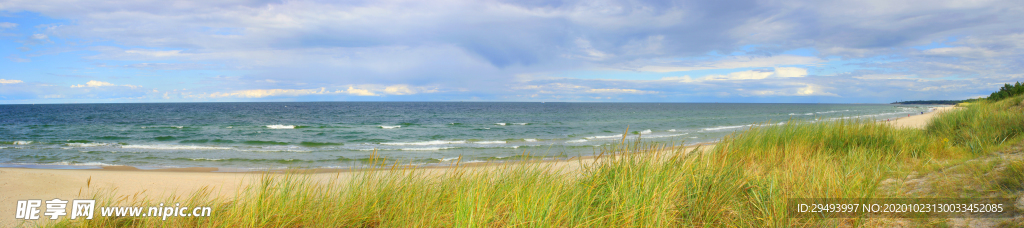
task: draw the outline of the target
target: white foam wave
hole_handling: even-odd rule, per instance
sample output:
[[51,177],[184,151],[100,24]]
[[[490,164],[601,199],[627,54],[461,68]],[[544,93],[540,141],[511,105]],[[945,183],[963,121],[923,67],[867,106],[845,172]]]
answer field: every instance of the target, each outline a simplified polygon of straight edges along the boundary
[[652,133],[652,130],[651,129],[647,129],[640,132],[642,134],[648,134]]
[[399,128],[402,126],[398,125],[394,125],[390,126],[386,125],[381,125],[380,127],[383,129],[392,129]]
[[69,143],[65,144],[66,146],[75,147],[92,147],[105,146],[114,145],[110,143],[99,143],[91,142],[89,143]]
[[478,144],[504,144],[507,142],[505,141],[479,141],[474,143]]
[[181,129],[184,127],[182,126],[175,126],[175,128]]
[[565,142],[567,143],[580,143],[587,142],[587,140],[585,139],[580,139],[576,140],[571,140]]
[[753,124],[748,124],[750,125],[742,125],[730,126],[726,126],[707,128],[702,129],[705,131],[710,131],[721,130],[730,129],[741,128],[746,127],[753,126]]
[[434,151],[438,150],[451,149],[456,147],[423,147],[421,148],[402,148],[399,150],[408,151]]
[[86,162],[82,163],[74,162],[60,161],[62,162],[57,162],[46,164],[44,165],[54,165],[75,166],[117,166],[115,165],[106,163],[96,162]]
[[674,129],[670,129],[666,131],[670,132],[675,132],[678,130]]
[[598,139],[609,139],[620,138],[624,135],[621,134],[617,134],[619,135],[600,136],[597,136],[585,137],[585,139],[591,139],[589,140]]
[[840,112],[845,112],[850,110],[834,110],[832,111],[816,112],[814,113],[821,114],[833,113]]
[[225,160],[223,159],[218,159],[202,158],[189,158],[190,160],[197,161],[216,161]]
[[524,139],[524,141],[529,142],[535,142],[538,140],[536,139]]
[[505,123],[495,123],[495,125],[505,126],[507,124]]
[[453,141],[435,140],[435,141],[413,142],[393,142],[379,143],[382,145],[405,146],[417,146],[434,145],[457,144],[463,144],[467,142],[465,141]]
[[313,152],[310,150],[290,149],[281,149],[269,148],[264,147],[264,149],[242,149],[238,151],[253,152]]
[[674,137],[686,135],[689,133],[684,133],[682,134],[678,134],[660,135],[656,135],[644,136],[644,137],[649,139],[650,138],[661,138],[670,137]]
[[529,123],[512,123],[515,125],[526,125]]
[[268,125],[265,127],[272,129],[293,129],[296,127],[293,125]]
[[229,129],[234,127],[230,126],[227,126],[228,127],[225,127]]
[[13,142],[13,145],[27,145],[32,143],[34,141],[17,141]]
[[164,150],[222,150],[231,149],[233,148],[227,147],[200,146],[188,145],[177,145],[159,144],[154,145],[123,145],[122,148],[135,149],[141,149]]
[[459,157],[452,157],[448,158],[444,158],[438,159],[443,162],[455,161],[459,159]]

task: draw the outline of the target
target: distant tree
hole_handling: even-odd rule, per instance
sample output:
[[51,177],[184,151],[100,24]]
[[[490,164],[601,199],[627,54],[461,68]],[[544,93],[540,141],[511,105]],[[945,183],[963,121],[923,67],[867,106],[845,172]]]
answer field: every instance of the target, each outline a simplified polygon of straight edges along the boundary
[[996,101],[1011,97],[1022,94],[1024,94],[1024,86],[1020,82],[1016,82],[1016,83],[1012,85],[1010,84],[1006,84],[998,91],[992,93],[988,98],[989,101]]

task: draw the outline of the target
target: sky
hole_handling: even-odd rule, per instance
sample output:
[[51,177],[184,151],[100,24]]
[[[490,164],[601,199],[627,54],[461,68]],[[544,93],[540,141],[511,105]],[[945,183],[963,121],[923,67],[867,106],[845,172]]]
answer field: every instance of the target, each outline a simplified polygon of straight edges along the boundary
[[598,0],[574,1],[434,0],[312,1],[214,0],[192,1],[162,0],[113,1],[103,0],[0,0],[0,104],[201,102],[328,101],[484,101],[551,102],[726,102],[749,103],[886,103],[904,100],[938,100],[974,98],[988,95],[1005,84],[1024,80],[1024,1],[947,1],[943,0],[877,1],[632,1]]

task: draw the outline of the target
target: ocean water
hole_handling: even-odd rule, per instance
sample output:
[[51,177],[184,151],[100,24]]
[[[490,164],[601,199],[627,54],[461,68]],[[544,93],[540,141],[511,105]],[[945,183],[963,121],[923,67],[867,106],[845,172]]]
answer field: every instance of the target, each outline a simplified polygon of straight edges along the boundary
[[93,168],[104,165],[125,165],[146,168],[179,167],[214,167],[242,169],[341,167],[363,166],[374,154],[409,164],[438,165],[450,164],[461,155],[464,162],[499,161],[519,158],[523,155],[569,157],[593,155],[601,146],[619,142],[628,126],[627,138],[640,137],[645,140],[686,145],[713,141],[754,124],[782,124],[796,120],[855,118],[887,119],[930,111],[931,106],[880,105],[874,104],[727,104],[695,103],[551,103],[407,102],[297,102],[290,103],[72,104],[38,105],[0,105],[0,167]]

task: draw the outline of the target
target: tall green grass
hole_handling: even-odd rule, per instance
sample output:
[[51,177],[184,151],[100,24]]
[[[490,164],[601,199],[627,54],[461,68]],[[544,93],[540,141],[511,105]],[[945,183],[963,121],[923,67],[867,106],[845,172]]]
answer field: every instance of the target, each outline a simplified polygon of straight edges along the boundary
[[[685,154],[683,148],[635,141],[604,147],[596,161],[583,163],[579,170],[561,170],[549,162],[526,161],[474,168],[453,167],[439,174],[422,169],[394,168],[389,170],[358,172],[353,178],[324,181],[302,174],[267,174],[231,198],[215,198],[203,192],[162,202],[186,202],[195,206],[214,206],[213,217],[203,218],[114,218],[98,217],[92,220],[64,221],[53,226],[113,227],[655,227],[678,226],[782,227],[787,226],[856,226],[865,224],[865,218],[828,219],[787,219],[785,207],[787,198],[861,198],[886,196],[878,188],[883,180],[938,161],[974,157],[1005,141],[1019,140],[1022,131],[1021,96],[996,103],[983,102],[936,117],[926,130],[898,129],[886,124],[862,120],[847,120],[820,122],[793,122],[783,125],[762,125],[725,137],[716,145]],[[111,204],[152,206],[153,200],[107,200]]]
[[967,149],[971,152],[977,154],[989,151],[991,146],[998,145],[1008,140],[1021,136],[1024,131],[1024,96],[1016,96],[996,102],[984,101],[972,104],[966,108],[941,115],[933,120],[927,127],[927,132],[934,137],[939,137],[956,145]]

